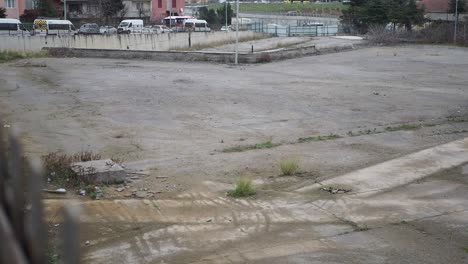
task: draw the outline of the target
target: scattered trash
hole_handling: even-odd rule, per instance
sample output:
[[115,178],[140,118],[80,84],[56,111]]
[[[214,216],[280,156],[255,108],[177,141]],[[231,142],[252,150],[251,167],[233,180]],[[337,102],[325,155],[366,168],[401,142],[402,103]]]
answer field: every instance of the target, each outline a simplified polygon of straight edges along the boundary
[[52,190],[44,189],[43,191],[45,192],[59,194],[66,194],[66,189],[62,188],[58,188],[60,189]]
[[79,193],[79,195],[84,196],[86,195],[86,190],[80,190]]
[[2,127],[6,128],[10,128],[11,126],[7,124],[6,124]]
[[118,192],[121,192],[125,190],[125,188],[123,187],[118,187],[120,188],[116,188],[117,193]]
[[372,93],[375,95],[379,95],[379,93],[377,92]]
[[207,223],[212,222],[212,219],[210,219],[206,221]]
[[85,245],[89,245],[90,243],[90,241],[88,239],[85,243]]
[[337,189],[330,187],[327,188],[325,187],[320,189],[323,191],[328,192],[332,194],[342,194],[346,193],[351,192],[351,189],[343,189],[337,188]]
[[60,224],[54,224],[54,227],[56,227],[60,226]]

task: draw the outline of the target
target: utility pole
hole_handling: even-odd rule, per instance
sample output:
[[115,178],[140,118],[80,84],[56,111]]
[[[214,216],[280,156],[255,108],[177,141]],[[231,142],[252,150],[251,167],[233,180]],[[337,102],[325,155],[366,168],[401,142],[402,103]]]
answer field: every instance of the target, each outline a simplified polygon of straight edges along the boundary
[[227,0],[225,0],[225,24],[226,32],[228,32],[228,19],[227,15],[228,17],[227,2],[228,4]]
[[455,11],[455,16],[454,33],[454,43],[456,46],[457,40],[457,35],[458,19],[458,0],[456,0]]
[[67,5],[66,0],[64,0],[64,20],[67,20]]
[[237,66],[238,62],[238,51],[239,33],[239,0],[236,0],[236,36],[235,53],[235,63]]

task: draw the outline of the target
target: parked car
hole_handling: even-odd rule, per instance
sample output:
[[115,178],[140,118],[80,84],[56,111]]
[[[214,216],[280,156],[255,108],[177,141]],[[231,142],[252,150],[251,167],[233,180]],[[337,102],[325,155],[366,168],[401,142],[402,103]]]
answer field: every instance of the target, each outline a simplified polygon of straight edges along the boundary
[[102,26],[99,28],[100,34],[115,34],[117,33],[117,29],[115,27],[111,26]]
[[154,25],[153,28],[155,31],[155,32],[160,33],[167,33],[165,32],[169,33],[173,32],[173,30],[164,25]]
[[30,34],[24,27],[22,23],[17,19],[14,19],[0,18],[0,35],[18,35],[29,36]]
[[117,29],[117,33],[120,34],[140,33],[142,33],[143,27],[144,27],[143,20],[139,19],[129,19],[127,20],[122,20]]
[[144,26],[141,33],[146,34],[152,34],[156,33],[154,29],[150,26],[146,26],[145,28]]
[[297,11],[289,11],[285,14],[288,16],[298,16],[299,15]]
[[226,28],[226,26],[222,26],[220,30],[221,31],[232,31],[232,27],[231,26],[227,26]]
[[34,27],[34,32],[33,30],[34,35],[70,35],[72,36],[76,34],[76,30],[73,24],[68,20],[43,19],[35,19],[33,23]]
[[100,34],[100,30],[99,26],[95,23],[86,23],[81,26],[78,31],[78,34]]

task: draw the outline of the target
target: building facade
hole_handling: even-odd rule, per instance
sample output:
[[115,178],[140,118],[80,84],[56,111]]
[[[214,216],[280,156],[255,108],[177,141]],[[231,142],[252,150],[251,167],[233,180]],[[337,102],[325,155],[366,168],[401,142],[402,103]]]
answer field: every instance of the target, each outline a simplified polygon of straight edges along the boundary
[[0,7],[6,8],[6,12],[7,18],[14,18],[18,19],[20,15],[22,15],[26,6],[26,0],[0,0]]
[[[86,0],[67,0],[67,18],[70,18],[72,20],[82,22],[93,22],[102,23],[101,6],[100,1]],[[122,11],[117,14],[116,20],[123,19],[143,19],[147,23],[151,21],[151,6],[152,4],[151,0],[122,0],[125,7]]]
[[161,23],[162,19],[167,16],[169,16],[169,12],[171,12],[173,16],[174,15],[180,15],[182,14],[185,7],[185,1],[183,0],[152,0],[152,19],[153,23]]

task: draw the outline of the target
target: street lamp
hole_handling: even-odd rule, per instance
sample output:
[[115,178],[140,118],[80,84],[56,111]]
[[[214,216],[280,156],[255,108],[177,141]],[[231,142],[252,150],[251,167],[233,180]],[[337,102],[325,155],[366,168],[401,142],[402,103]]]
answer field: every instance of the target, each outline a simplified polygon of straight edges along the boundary
[[235,63],[237,66],[238,62],[238,51],[239,33],[239,0],[236,0],[236,36],[235,53]]
[[64,20],[67,20],[67,5],[66,7],[67,3],[66,5],[66,0],[64,0]]
[[454,43],[456,46],[457,40],[457,34],[458,18],[458,0],[456,0],[455,3],[456,3],[455,6],[455,16],[454,33]]

